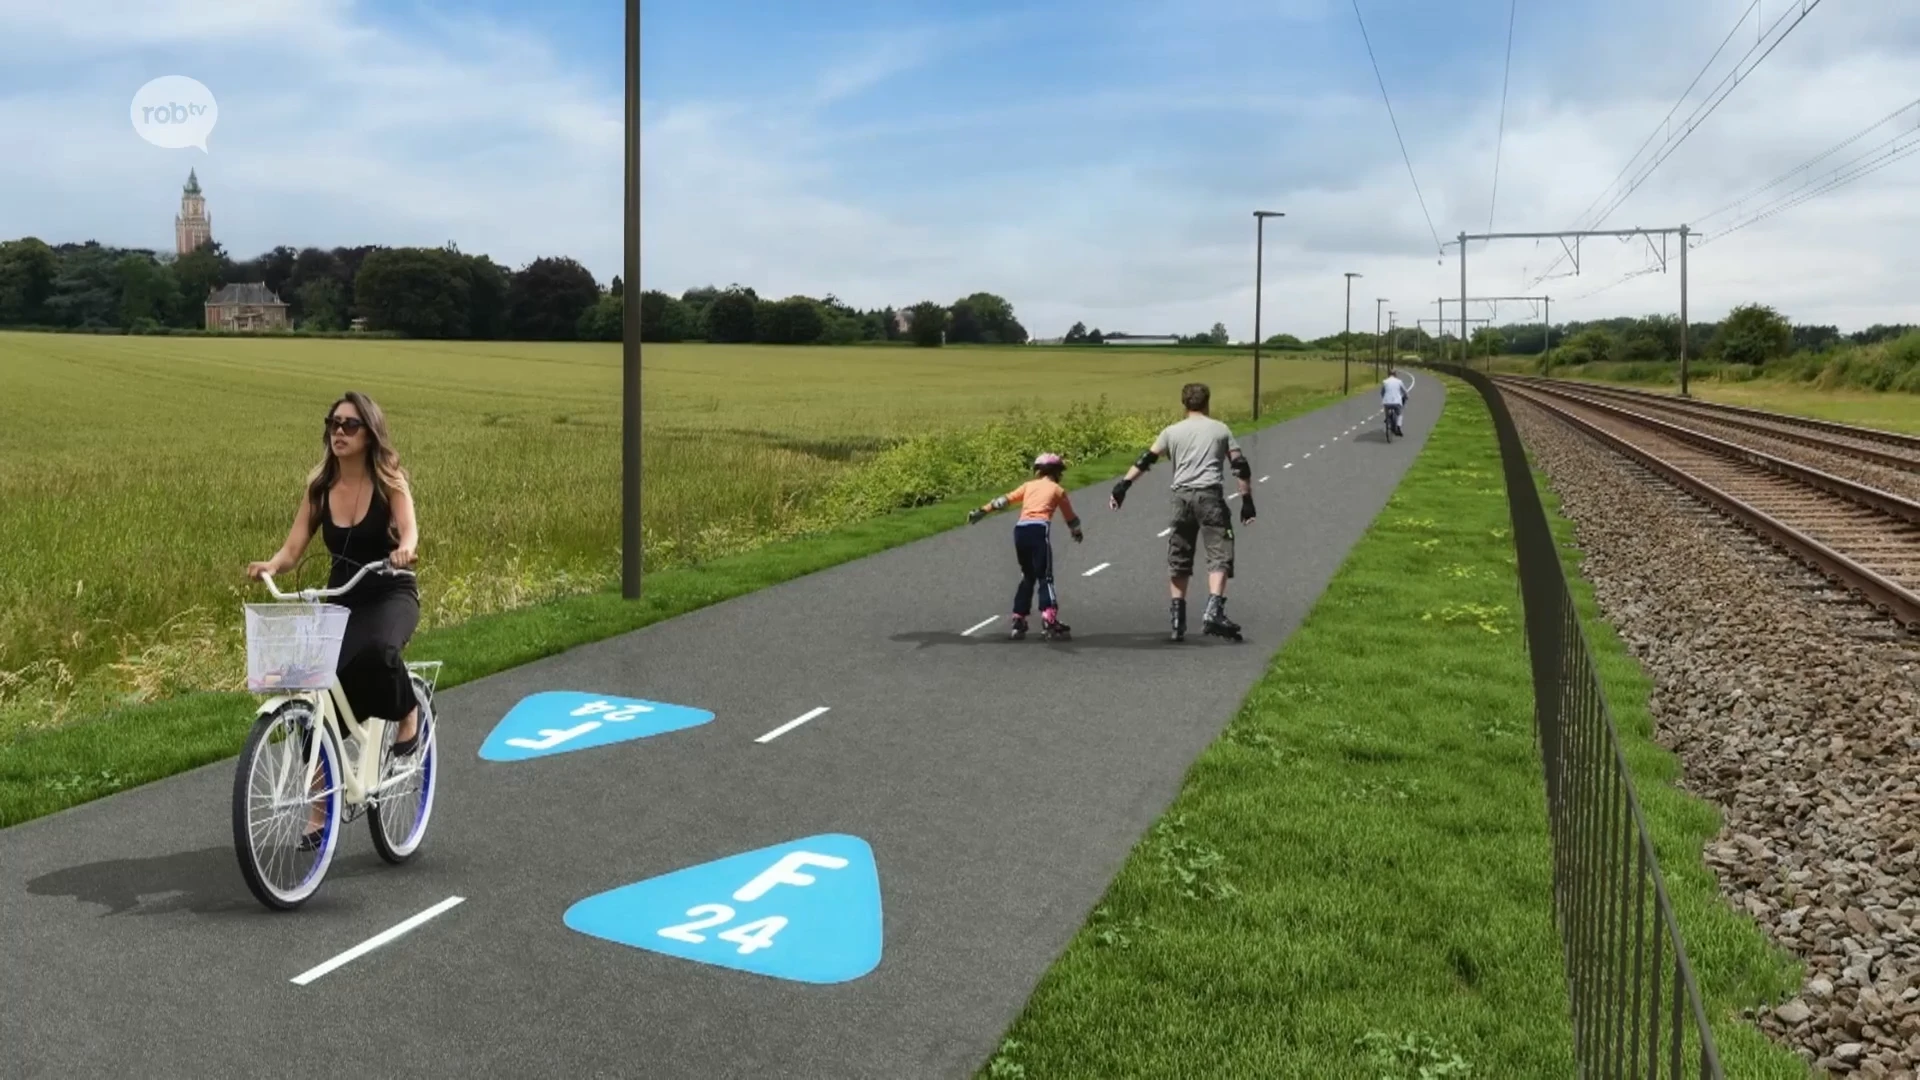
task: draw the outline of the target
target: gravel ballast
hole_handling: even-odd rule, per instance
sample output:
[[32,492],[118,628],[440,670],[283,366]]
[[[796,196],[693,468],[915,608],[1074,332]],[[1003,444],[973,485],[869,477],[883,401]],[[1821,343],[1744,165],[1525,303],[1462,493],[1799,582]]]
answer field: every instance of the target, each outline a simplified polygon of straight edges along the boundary
[[1686,789],[1721,808],[1725,827],[1702,852],[1729,903],[1752,916],[1773,940],[1805,961],[1807,978],[1798,996],[1752,1017],[1769,1034],[1834,1076],[1920,1079],[1920,641],[1848,594],[1667,483],[1530,405],[1507,397],[1523,437],[1573,524],[1597,604],[1656,685],[1650,703],[1659,742],[1679,755]]

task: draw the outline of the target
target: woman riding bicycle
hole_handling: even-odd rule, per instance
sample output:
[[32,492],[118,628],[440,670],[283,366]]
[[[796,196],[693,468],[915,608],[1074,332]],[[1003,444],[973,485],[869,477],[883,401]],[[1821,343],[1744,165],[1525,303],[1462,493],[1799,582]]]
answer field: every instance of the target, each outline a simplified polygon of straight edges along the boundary
[[[246,572],[254,579],[282,573],[301,559],[318,525],[332,560],[328,588],[341,588],[362,566],[384,559],[395,568],[408,568],[416,559],[418,532],[408,477],[393,446],[382,410],[363,393],[349,391],[333,404],[323,428],[324,457],[310,474],[285,544],[268,561],[250,563]],[[412,575],[372,575],[334,602],[350,610],[336,667],[341,687],[356,717],[400,720],[392,748],[396,756],[410,755],[418,748],[418,701],[401,654],[419,621],[419,597]]]

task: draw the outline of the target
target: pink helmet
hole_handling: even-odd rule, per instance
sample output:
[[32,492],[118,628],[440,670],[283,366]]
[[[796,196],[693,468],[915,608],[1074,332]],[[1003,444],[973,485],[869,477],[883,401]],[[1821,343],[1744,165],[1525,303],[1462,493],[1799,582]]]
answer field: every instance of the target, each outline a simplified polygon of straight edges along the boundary
[[1032,464],[1035,469],[1051,466],[1064,467],[1064,460],[1057,454],[1049,452],[1038,455]]

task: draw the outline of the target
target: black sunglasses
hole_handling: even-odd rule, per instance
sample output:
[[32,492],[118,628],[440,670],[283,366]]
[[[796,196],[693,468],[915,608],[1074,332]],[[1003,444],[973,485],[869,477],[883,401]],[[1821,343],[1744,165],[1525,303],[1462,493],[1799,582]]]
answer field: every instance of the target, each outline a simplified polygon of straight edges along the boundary
[[351,436],[357,433],[367,426],[359,417],[338,417],[328,416],[323,422],[323,431],[339,431]]

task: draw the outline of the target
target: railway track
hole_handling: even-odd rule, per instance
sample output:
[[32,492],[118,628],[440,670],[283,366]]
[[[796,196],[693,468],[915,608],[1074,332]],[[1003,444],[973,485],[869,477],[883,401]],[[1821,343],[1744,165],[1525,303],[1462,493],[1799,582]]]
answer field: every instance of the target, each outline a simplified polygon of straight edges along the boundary
[[1920,631],[1920,503],[1655,416],[1657,410],[1544,381],[1501,379],[1502,391],[1535,405],[1680,486],[1834,580],[1845,584],[1909,630]]
[[1693,418],[1920,475],[1920,437],[1810,418],[1793,416],[1736,406],[1679,398],[1674,395],[1631,388],[1551,380],[1528,376],[1506,376],[1496,381],[1563,391],[1576,391],[1587,396],[1632,403],[1673,415]]

